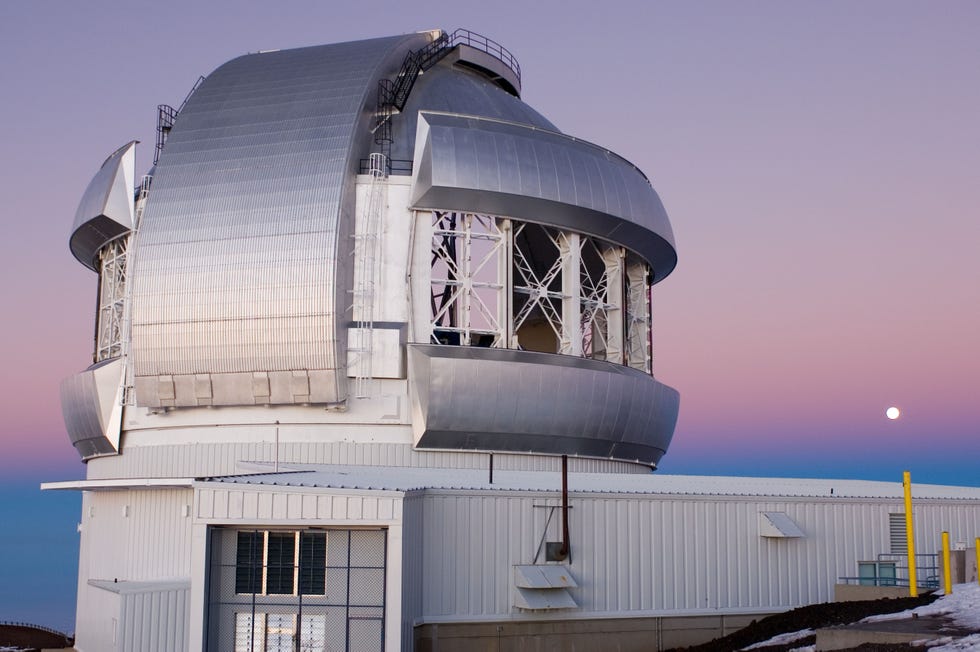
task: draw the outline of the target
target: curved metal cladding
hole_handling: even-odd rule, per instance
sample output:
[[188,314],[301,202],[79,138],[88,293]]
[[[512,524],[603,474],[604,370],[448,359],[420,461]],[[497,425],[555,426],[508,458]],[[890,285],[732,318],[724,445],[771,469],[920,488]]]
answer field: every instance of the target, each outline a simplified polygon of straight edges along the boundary
[[448,56],[442,63],[425,72],[417,81],[403,111],[394,118],[392,154],[393,159],[413,159],[418,120],[421,112],[444,112],[478,116],[517,123],[557,132],[558,128],[532,107],[501,88],[479,73],[463,68],[447,65],[452,57]]
[[132,141],[117,150],[107,158],[89,184],[77,208],[69,242],[70,251],[82,264],[93,270],[97,270],[96,260],[100,249],[108,242],[132,230],[134,222],[134,177],[136,141]]
[[132,256],[133,319],[132,334],[137,403],[144,406],[297,403],[328,403],[345,399],[345,331],[342,317],[350,302],[351,257],[349,248],[354,212],[354,183],[358,158],[367,154],[378,77],[396,72],[406,50],[427,44],[431,36],[413,35],[247,55],[231,61],[215,70],[190,98],[171,131],[156,170]]
[[567,356],[501,349],[431,345],[410,345],[408,354],[411,399],[416,447],[565,454],[633,460],[655,467],[669,445],[678,417],[679,393],[642,372],[621,365]]
[[415,144],[413,204],[415,208],[484,212],[565,228],[620,244],[638,253],[652,266],[654,283],[664,279],[674,268],[677,260],[672,229],[663,205],[646,177],[635,166],[608,150],[564,134],[517,123],[449,113],[423,112],[420,116]]
[[63,416],[71,442],[83,459],[114,454],[118,452],[122,412],[122,395],[125,361],[119,358],[99,363],[62,381],[60,389]]

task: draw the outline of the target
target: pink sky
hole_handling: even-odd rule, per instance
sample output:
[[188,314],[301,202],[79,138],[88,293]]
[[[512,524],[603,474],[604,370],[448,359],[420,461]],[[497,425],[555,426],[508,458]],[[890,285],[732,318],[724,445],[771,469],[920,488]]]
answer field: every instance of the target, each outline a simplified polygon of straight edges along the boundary
[[[434,27],[468,27],[498,40],[517,55],[524,71],[525,99],[565,131],[618,151],[645,171],[664,200],[678,239],[679,267],[655,292],[656,374],[682,394],[681,417],[672,449],[661,463],[663,472],[781,473],[781,469],[813,469],[814,474],[898,478],[904,466],[938,481],[980,484],[980,261],[980,4],[973,2],[596,2],[492,3],[475,9],[426,2],[362,8],[308,1],[241,9],[239,3],[168,2],[162,17],[159,3],[118,2],[64,3],[44,1],[4,3],[0,10],[4,98],[0,179],[5,200],[3,251],[9,277],[4,292],[2,410],[0,471],[54,468],[52,480],[82,473],[61,422],[57,382],[89,363],[96,277],[71,259],[66,241],[78,198],[105,156],[129,139],[141,139],[140,173],[149,165],[157,103],[178,104],[199,75],[246,51],[340,41]],[[900,422],[887,422],[883,410],[894,403],[906,412]]]

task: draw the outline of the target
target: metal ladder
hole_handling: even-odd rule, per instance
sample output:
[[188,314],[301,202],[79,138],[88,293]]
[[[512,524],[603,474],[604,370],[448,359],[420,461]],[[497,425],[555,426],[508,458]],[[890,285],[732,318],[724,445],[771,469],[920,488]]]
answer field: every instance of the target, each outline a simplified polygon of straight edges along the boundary
[[386,199],[387,159],[382,153],[371,153],[369,172],[371,179],[368,191],[367,204],[360,230],[354,234],[355,284],[353,292],[353,318],[357,341],[349,349],[354,355],[354,398],[370,398],[373,388],[373,334],[376,288],[381,275],[380,236]]

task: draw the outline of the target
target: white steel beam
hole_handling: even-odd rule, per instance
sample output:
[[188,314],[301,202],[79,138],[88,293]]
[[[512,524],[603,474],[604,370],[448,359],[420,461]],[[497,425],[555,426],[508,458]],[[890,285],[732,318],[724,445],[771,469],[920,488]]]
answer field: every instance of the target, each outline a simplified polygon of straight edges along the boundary
[[560,343],[559,353],[567,355],[581,356],[583,351],[582,342],[581,303],[580,299],[582,286],[580,274],[581,260],[581,237],[576,233],[562,232],[558,238],[562,275],[562,304]]

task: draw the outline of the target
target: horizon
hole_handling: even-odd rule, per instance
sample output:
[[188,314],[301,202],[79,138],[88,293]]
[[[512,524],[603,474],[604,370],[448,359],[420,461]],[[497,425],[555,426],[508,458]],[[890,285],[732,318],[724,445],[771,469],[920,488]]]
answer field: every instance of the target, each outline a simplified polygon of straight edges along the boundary
[[[680,419],[657,474],[901,481],[902,470],[911,470],[913,483],[980,486],[980,442],[974,379],[980,376],[980,266],[975,259],[980,236],[980,124],[978,4],[893,2],[785,4],[771,0],[745,5],[722,3],[506,3],[490,12],[479,7],[397,6],[375,11],[303,1],[277,7],[242,7],[227,0],[203,7],[181,0],[168,4],[169,19],[153,24],[151,5],[104,1],[87,6],[37,2],[9,3],[0,10],[6,55],[1,65],[10,103],[3,124],[3,188],[8,198],[3,256],[19,274],[4,289],[5,304],[19,313],[5,320],[3,407],[0,515],[15,533],[1,543],[0,584],[32,588],[28,595],[0,593],[0,619],[32,621],[50,603],[51,627],[74,620],[80,493],[38,491],[39,482],[82,479],[85,468],[66,437],[58,397],[58,382],[91,363],[96,277],[73,259],[66,245],[76,205],[102,160],[122,143],[138,138],[137,175],[151,167],[157,103],[179,105],[198,77],[244,52],[345,41],[430,28],[468,27],[497,41],[516,54],[524,72],[524,100],[564,131],[617,152],[646,173],[665,204],[677,239],[678,267],[653,290],[654,373],[681,393]],[[900,407],[900,419],[886,419],[885,408]]]

